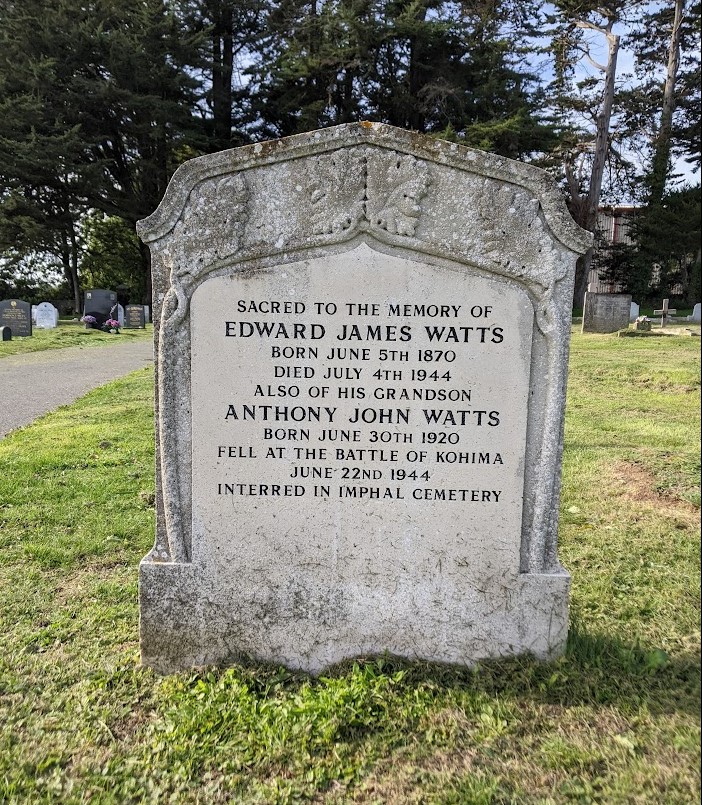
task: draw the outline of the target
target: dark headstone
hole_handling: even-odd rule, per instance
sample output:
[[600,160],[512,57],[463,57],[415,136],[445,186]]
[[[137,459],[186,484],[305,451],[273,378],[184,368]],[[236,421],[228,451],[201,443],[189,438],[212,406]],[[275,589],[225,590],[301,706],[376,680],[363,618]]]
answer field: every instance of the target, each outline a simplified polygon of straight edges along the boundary
[[125,309],[124,326],[125,329],[141,329],[145,328],[145,310],[143,305],[127,305]]
[[2,326],[0,329],[0,341],[8,341],[12,340],[12,331],[10,327],[6,326]]
[[629,294],[604,294],[588,292],[585,296],[582,326],[582,333],[609,333],[628,328],[632,298]]
[[32,336],[32,326],[31,305],[24,301],[13,299],[0,301],[0,326],[6,326],[10,328],[13,336],[17,337]]
[[104,289],[92,289],[85,292],[84,307],[84,315],[93,315],[96,319],[96,326],[101,327],[104,323],[110,317],[112,309],[115,308],[115,313],[114,318],[117,318],[117,312],[116,308],[118,301],[116,292]]

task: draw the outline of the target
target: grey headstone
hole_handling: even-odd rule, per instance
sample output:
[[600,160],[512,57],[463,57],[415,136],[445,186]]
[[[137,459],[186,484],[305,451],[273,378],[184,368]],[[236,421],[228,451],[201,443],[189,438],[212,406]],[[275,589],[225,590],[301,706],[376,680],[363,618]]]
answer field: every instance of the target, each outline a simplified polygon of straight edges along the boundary
[[639,316],[640,310],[640,306],[636,303],[632,301],[630,307],[629,321],[634,323]]
[[531,166],[380,124],[352,124],[201,157],[178,168],[157,211],[137,227],[152,253],[154,334],[156,343],[157,523],[155,546],[140,565],[141,661],[164,672],[249,656],[316,673],[345,658],[383,653],[470,665],[481,658],[520,654],[550,657],[563,650],[567,634],[569,577],[557,560],[556,544],[564,402],[575,263],[593,238],[574,224],[549,175]]
[[148,305],[143,305],[144,309],[145,323],[149,323],[150,319],[150,310]]
[[10,327],[13,337],[26,337],[32,335],[32,324],[31,305],[25,301],[14,299],[9,299],[0,301],[0,326],[6,326]]
[[629,294],[610,294],[586,293],[583,312],[582,333],[609,333],[628,328],[632,298]]
[[0,329],[0,341],[12,341],[12,331],[10,327],[6,326],[2,326]]
[[691,315],[689,320],[694,323],[702,323],[702,306],[699,302],[694,305],[693,311]]

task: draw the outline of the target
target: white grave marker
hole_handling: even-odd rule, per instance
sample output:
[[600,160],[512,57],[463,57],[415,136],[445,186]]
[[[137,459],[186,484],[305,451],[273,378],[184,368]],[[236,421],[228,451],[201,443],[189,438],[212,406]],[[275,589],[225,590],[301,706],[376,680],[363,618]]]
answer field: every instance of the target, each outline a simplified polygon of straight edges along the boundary
[[58,311],[50,302],[41,302],[36,308],[36,325],[37,329],[52,329],[56,327],[58,323]]

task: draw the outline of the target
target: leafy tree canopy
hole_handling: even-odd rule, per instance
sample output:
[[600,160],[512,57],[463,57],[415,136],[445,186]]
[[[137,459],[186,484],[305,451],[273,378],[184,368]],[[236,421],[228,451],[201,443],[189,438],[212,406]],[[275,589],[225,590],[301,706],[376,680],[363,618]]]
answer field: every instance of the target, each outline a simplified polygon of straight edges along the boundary
[[[106,285],[126,283],[147,302],[151,296],[148,251],[127,233],[159,204],[172,173],[182,161],[205,152],[360,119],[373,119],[439,136],[518,159],[535,160],[559,170],[576,220],[592,229],[601,193],[611,188],[652,186],[653,168],[637,170],[628,155],[636,151],[648,165],[656,152],[670,186],[665,147],[699,165],[699,0],[614,0],[606,4],[574,0],[547,3],[525,0],[125,0],[0,0],[0,253],[6,266],[58,265],[79,310],[81,273]],[[638,88],[624,92],[617,80],[616,57],[620,35],[622,29],[637,53]],[[589,39],[600,31],[611,45],[603,82],[594,75],[584,80],[578,64],[590,57]],[[671,53],[672,5],[683,9],[673,103],[664,83],[666,56]],[[662,107],[672,110],[672,125],[667,126]],[[113,247],[124,251],[124,261],[113,259]],[[587,278],[587,266],[583,262],[578,278]],[[550,61],[553,72],[538,61]]]

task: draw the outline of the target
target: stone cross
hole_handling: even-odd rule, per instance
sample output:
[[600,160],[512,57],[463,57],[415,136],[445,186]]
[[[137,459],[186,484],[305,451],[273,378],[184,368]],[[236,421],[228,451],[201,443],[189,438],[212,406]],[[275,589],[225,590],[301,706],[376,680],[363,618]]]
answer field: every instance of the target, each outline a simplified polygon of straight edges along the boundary
[[669,299],[664,299],[662,309],[654,310],[654,315],[661,315],[661,328],[665,327],[669,317],[677,313],[677,310],[669,308]]

